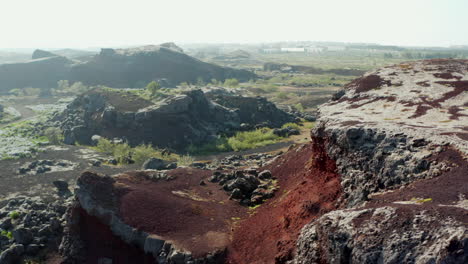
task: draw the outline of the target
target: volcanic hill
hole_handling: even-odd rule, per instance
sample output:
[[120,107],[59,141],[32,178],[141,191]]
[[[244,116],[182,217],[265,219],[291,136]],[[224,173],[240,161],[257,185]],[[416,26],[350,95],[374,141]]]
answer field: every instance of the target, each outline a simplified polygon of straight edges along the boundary
[[[321,106],[317,126],[311,131],[311,143],[296,146],[258,168],[239,168],[233,173],[220,166],[217,170],[182,168],[164,172],[138,171],[109,176],[86,172],[79,178],[75,204],[69,212],[69,223],[61,248],[69,263],[92,263],[107,261],[114,263],[133,263],[129,259],[142,263],[229,263],[234,264],[299,263],[467,263],[468,259],[468,150],[467,146],[468,122],[468,60],[427,60],[390,66],[367,73],[349,84],[329,102]],[[270,191],[274,196],[263,200],[260,205],[246,207],[232,188],[256,189],[252,194]],[[263,184],[266,174],[271,179],[268,184]]]
[[33,53],[31,61],[21,63],[7,64],[0,65],[0,92],[6,92],[12,89],[29,87],[42,88],[55,88],[59,80],[68,80],[72,82],[81,82],[89,86],[102,85],[117,88],[141,88],[151,81],[163,79],[175,86],[182,82],[196,83],[200,78],[206,82],[216,79],[222,81],[228,78],[236,78],[241,81],[246,81],[257,77],[250,71],[233,69],[203,62],[187,55],[178,47],[172,43],[164,43],[164,44],[125,49],[102,49],[100,53],[85,61],[81,61],[60,56],[47,51],[37,50]]

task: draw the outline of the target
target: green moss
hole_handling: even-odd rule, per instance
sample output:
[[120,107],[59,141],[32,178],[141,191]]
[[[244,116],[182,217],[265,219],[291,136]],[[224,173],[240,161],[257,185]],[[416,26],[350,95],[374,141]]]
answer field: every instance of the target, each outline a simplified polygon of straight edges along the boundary
[[6,237],[11,240],[12,238],[13,240],[13,236],[11,231],[2,230],[0,233],[0,235]]
[[20,215],[19,212],[15,211],[11,211],[13,212],[10,212],[9,217],[14,220],[19,218]]

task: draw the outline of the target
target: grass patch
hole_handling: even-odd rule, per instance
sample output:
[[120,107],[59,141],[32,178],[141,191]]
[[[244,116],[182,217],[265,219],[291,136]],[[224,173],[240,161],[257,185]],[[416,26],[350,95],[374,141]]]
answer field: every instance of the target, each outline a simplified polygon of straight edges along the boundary
[[273,130],[269,128],[263,128],[261,129],[257,129],[252,131],[240,132],[236,133],[236,135],[228,139],[228,144],[234,151],[238,151],[250,149],[264,146],[278,142],[282,138],[274,134],[273,135]]
[[54,145],[58,145],[62,143],[64,139],[62,132],[59,128],[53,127],[49,127],[51,128],[47,128],[44,132],[44,136],[50,144]]
[[13,240],[13,236],[11,231],[2,230],[0,233],[0,235],[6,237],[11,240],[12,238]]
[[11,211],[13,212],[10,212],[9,217],[14,220],[18,219],[20,215],[19,212],[15,211]]
[[282,126],[283,130],[285,128],[289,128],[294,129],[301,130],[301,126],[299,124],[295,123],[287,123]]
[[178,158],[177,162],[179,166],[188,166],[195,162],[194,158],[188,155],[183,155]]
[[[207,155],[221,152],[240,151],[257,148],[280,142],[286,139],[273,133],[273,129],[269,128],[262,128],[250,131],[238,132],[233,136],[229,137],[221,137],[208,143],[200,145],[190,145],[186,151],[192,155]],[[282,128],[289,127],[300,131],[304,129],[310,129],[314,127],[315,123],[313,122],[304,122],[300,124],[294,123],[287,123],[282,126]]]
[[96,146],[92,148],[99,152],[107,154],[112,156],[116,159],[119,164],[127,164],[131,160],[138,164],[143,164],[147,159],[152,158],[157,158],[169,161],[175,161],[181,158],[179,155],[171,153],[172,154],[166,154],[162,149],[155,148],[150,145],[143,144],[133,148],[126,143],[114,143],[107,139],[101,138]]
[[282,140],[283,138],[273,134],[273,130],[269,128],[262,128],[251,131],[238,132],[233,136],[228,138],[224,137],[219,138],[209,143],[198,146],[192,145],[188,147],[188,152],[195,155],[204,155],[213,153],[235,151],[239,151],[251,149],[261,147],[272,144],[276,143]]
[[427,198],[423,199],[419,198],[412,198],[411,201],[413,201],[417,203],[422,203],[431,202],[434,200],[431,198]]

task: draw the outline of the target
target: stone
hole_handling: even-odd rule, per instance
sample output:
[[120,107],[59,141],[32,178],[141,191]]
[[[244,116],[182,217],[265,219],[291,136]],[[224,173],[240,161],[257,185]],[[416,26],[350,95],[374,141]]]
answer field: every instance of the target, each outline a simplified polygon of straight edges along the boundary
[[167,163],[167,162],[161,159],[155,158],[150,158],[143,163],[142,168],[144,170],[161,170],[166,169]]
[[176,169],[178,166],[176,162],[170,162],[172,163],[168,163],[166,167],[166,170],[169,170]]
[[24,246],[15,244],[16,245],[13,245],[6,250],[1,253],[0,256],[0,263],[5,264],[15,264],[21,257],[24,252]]
[[244,197],[244,196],[241,190],[237,188],[236,188],[232,190],[230,197],[230,199],[243,199]]
[[263,180],[267,179],[271,179],[272,177],[271,171],[267,170],[263,170],[265,171],[260,172],[258,176],[258,178]]
[[101,138],[104,138],[99,135],[94,135],[91,137],[92,145],[95,146],[98,144],[99,140],[103,139]]
[[26,245],[33,241],[33,236],[29,228],[20,227],[12,231],[12,233],[13,237],[16,243]]

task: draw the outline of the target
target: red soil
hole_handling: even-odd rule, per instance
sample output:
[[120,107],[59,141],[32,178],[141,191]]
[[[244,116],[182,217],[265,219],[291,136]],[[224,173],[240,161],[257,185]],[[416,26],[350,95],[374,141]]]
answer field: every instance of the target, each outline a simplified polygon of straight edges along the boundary
[[356,92],[358,93],[370,91],[370,90],[378,88],[385,84],[389,86],[392,85],[390,81],[383,80],[380,76],[376,75],[370,75],[368,76],[362,77],[354,80],[348,84],[345,88],[351,88],[355,87]]
[[401,103],[408,107],[413,106],[417,106],[415,113],[408,118],[416,118],[425,115],[429,109],[434,108],[440,108],[442,103],[449,99],[456,97],[464,92],[468,91],[468,81],[440,81],[435,83],[453,87],[455,88],[453,90],[442,95],[442,97],[435,100],[427,100],[426,97],[419,97],[423,101],[418,103],[410,102],[405,102],[401,101]]
[[314,142],[291,150],[265,169],[271,169],[273,175],[278,178],[280,188],[275,197],[271,199],[255,210],[255,214],[241,222],[240,226],[235,230],[232,244],[228,249],[228,258],[227,263],[235,264],[246,263],[252,264],[279,263],[284,263],[292,258],[297,238],[303,226],[322,214],[337,208],[337,200],[341,194],[340,178],[336,171],[336,164],[326,155],[323,139],[315,138]]
[[[140,230],[155,234],[173,242],[175,246],[191,252],[195,258],[201,257],[211,252],[222,250],[229,244],[233,222],[238,218],[246,217],[246,209],[230,199],[227,194],[216,184],[209,182],[205,179],[211,175],[211,171],[196,169],[185,169],[179,168],[169,173],[177,178],[173,180],[155,182],[140,176],[141,172],[131,172],[118,176],[116,185],[123,185],[127,191],[120,198],[120,215],[125,223]],[[198,183],[203,179],[207,184],[202,186]]]
[[459,80],[462,78],[459,76],[455,76],[451,74],[453,73],[449,72],[444,72],[442,73],[434,73],[433,75],[438,78],[447,79],[455,79]]

